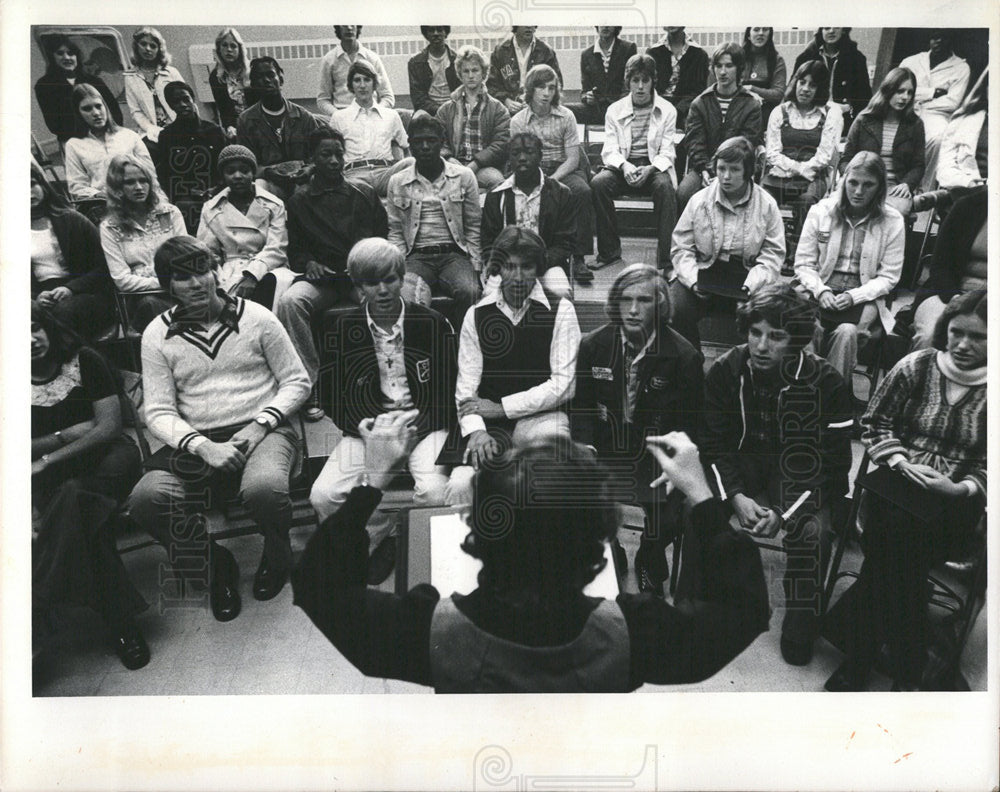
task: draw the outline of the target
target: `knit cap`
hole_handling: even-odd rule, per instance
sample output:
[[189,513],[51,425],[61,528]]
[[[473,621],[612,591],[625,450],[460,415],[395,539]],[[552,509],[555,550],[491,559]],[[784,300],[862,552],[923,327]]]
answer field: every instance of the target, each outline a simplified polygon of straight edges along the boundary
[[235,144],[231,144],[222,149],[218,157],[218,169],[220,174],[226,163],[236,160],[241,160],[248,161],[256,172],[257,168],[257,161],[253,152],[248,148],[242,145]]

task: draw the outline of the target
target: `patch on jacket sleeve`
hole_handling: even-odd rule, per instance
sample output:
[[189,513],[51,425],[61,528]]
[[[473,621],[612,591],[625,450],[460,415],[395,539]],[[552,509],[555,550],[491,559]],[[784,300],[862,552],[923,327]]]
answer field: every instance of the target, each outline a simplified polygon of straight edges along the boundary
[[613,374],[611,368],[594,366],[592,369],[592,375],[595,380],[613,381]]

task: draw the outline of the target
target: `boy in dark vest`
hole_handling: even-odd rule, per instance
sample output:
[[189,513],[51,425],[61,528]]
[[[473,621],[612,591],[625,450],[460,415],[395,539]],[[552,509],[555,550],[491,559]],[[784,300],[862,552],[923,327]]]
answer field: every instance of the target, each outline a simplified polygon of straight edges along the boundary
[[467,312],[460,334],[456,391],[459,426],[438,462],[460,465],[452,474],[448,503],[468,503],[471,496],[470,486],[473,472],[508,448],[535,436],[559,434],[569,436],[569,419],[562,407],[574,396],[575,371],[580,332],[573,306],[568,300],[547,296],[538,281],[538,272],[545,268],[545,244],[535,232],[515,226],[505,228],[496,238],[488,267],[500,273],[500,284]]

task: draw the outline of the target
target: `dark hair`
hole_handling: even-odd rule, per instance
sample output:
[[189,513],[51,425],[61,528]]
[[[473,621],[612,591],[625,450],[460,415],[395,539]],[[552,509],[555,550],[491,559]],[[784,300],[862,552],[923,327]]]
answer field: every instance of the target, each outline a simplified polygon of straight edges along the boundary
[[490,273],[499,273],[505,260],[515,254],[519,254],[530,260],[534,260],[536,265],[536,273],[542,273],[545,268],[546,246],[541,237],[534,231],[517,226],[507,226],[500,231],[494,242],[488,265]]
[[744,136],[731,137],[721,143],[712,157],[712,165],[714,170],[716,163],[720,160],[730,163],[740,162],[743,166],[745,178],[748,182],[752,182],[756,160],[756,154],[753,144]]
[[618,511],[610,492],[607,472],[590,451],[564,436],[542,437],[507,452],[498,460],[483,467],[474,478],[472,505],[469,520],[471,531],[462,548],[483,563],[478,586],[510,604],[528,608],[543,606],[580,592],[606,566],[604,545],[617,534]]
[[889,105],[889,100],[898,89],[907,81],[912,82],[914,93],[908,105],[900,115],[907,118],[915,118],[915,94],[918,83],[914,73],[907,67],[897,67],[890,70],[872,96],[867,106],[862,112],[876,118],[884,119]]
[[163,90],[164,98],[169,106],[173,109],[173,99],[179,93],[188,93],[194,100],[195,96],[194,90],[186,83],[182,81],[172,81],[165,86]]
[[815,305],[803,297],[789,283],[775,283],[763,287],[754,292],[749,299],[738,306],[736,313],[736,324],[738,332],[745,338],[753,324],[764,320],[774,328],[788,331],[791,340],[790,345],[795,351],[799,351],[812,341],[817,324],[817,310]]
[[47,63],[46,74],[52,76],[64,74],[63,70],[57,65],[55,58],[55,52],[64,46],[70,49],[77,61],[73,74],[78,77],[83,76],[84,73],[82,69],[84,58],[80,47],[67,36],[63,34],[58,33],[42,37],[42,44]]
[[40,305],[36,300],[31,299],[30,321],[40,323],[48,338],[50,349],[50,354],[53,354],[59,363],[63,364],[71,360],[81,347],[86,345],[86,341],[70,327],[59,320],[47,309]]
[[641,74],[650,78],[655,85],[656,79],[656,64],[654,59],[646,53],[631,56],[626,63],[624,73],[624,86],[627,90],[630,81],[636,75]]
[[[619,37],[623,27],[619,26],[616,26],[612,28],[615,32],[614,34],[617,39],[618,35]],[[595,26],[595,29],[599,34],[601,26]]]
[[[844,27],[842,35],[837,44],[838,50],[842,49],[846,42],[854,43],[850,36],[852,29],[851,27]],[[818,27],[814,37],[814,43],[821,48],[824,46],[823,33],[822,35],[823,27]]]
[[366,61],[360,58],[353,62],[349,68],[346,80],[348,90],[354,94],[353,84],[353,80],[356,75],[361,74],[368,77],[373,81],[375,90],[379,87],[379,81],[374,67]]
[[[336,36],[338,40],[342,39],[341,25],[334,25],[334,31]],[[356,37],[360,37],[363,25],[358,25],[353,27],[355,27],[355,31]]]
[[202,257],[208,258],[213,270],[217,269],[218,261],[215,255],[204,243],[192,236],[186,235],[179,235],[167,239],[159,246],[154,255],[154,268],[155,274],[163,290],[170,294],[170,284],[177,270],[184,270],[185,263]]
[[283,69],[275,58],[266,55],[252,59],[250,63],[249,72],[249,78],[252,82],[256,73],[265,65],[269,64],[273,66],[279,78],[283,83]]
[[311,157],[321,143],[326,140],[339,141],[342,146],[346,146],[345,138],[341,132],[333,129],[325,124],[321,124],[308,135],[307,142],[307,149]]
[[979,317],[985,324],[987,320],[987,292],[984,288],[956,295],[948,302],[935,325],[932,337],[932,346],[936,349],[943,351],[947,349],[948,328],[952,319],[964,315],[971,315]]
[[811,77],[816,87],[814,102],[814,107],[823,107],[829,101],[830,85],[830,74],[823,60],[810,60],[802,63],[794,73],[788,82],[783,99],[792,102],[796,102],[796,85],[799,80],[807,76]]
[[513,151],[515,144],[522,145],[530,145],[538,149],[540,155],[543,150],[543,144],[540,138],[533,132],[527,131],[513,134],[509,142],[509,151]]
[[78,82],[74,87],[71,94],[71,101],[74,113],[75,137],[86,137],[91,129],[80,113],[79,106],[85,98],[95,98],[100,99],[104,106],[106,115],[105,128],[106,132],[115,132],[118,128],[107,102],[103,95],[92,85],[88,83]]
[[[767,74],[763,76],[760,82],[765,85],[769,85],[772,77],[777,67],[778,54],[773,39],[773,28],[769,28],[770,32],[768,40],[763,49],[765,56],[767,70]],[[750,35],[751,27],[746,27],[744,35],[743,44],[742,46],[746,63],[750,63],[753,50],[753,46],[750,40]]]
[[41,187],[43,194],[43,200],[41,206],[44,215],[50,217],[63,214],[71,210],[69,203],[50,183],[40,165],[39,166],[33,159],[30,164],[30,174]]
[[420,28],[421,35],[426,39],[429,39],[428,32],[432,27],[439,27],[444,29],[446,38],[449,34],[450,36],[451,27],[447,25],[436,26],[425,26],[421,25]]
[[712,67],[716,66],[723,56],[729,55],[737,69],[737,81],[741,83],[746,63],[746,59],[743,48],[734,42],[728,42],[723,44],[714,51],[710,63]]
[[418,110],[412,117],[407,132],[409,138],[415,137],[418,133],[422,131],[431,133],[443,141],[446,139],[446,128],[443,122],[439,119],[422,110]]

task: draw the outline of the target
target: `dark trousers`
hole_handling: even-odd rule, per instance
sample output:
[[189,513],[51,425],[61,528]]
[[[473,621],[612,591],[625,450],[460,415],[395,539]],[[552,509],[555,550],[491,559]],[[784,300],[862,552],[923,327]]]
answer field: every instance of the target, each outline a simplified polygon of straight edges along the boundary
[[574,115],[578,123],[588,125],[598,125],[603,126],[605,120],[605,116],[608,104],[600,103],[593,105],[587,105],[579,103],[565,105]]
[[[49,306],[49,310],[55,318],[75,331],[90,342],[117,322],[113,298],[109,292],[101,293],[76,293],[62,301]],[[48,280],[33,291],[32,298],[42,292],[51,290],[59,286],[65,285],[66,279]]]
[[733,336],[736,334],[735,312],[739,302],[714,295],[699,295],[677,280],[670,282],[669,290],[671,303],[671,326],[696,348],[700,349],[700,333],[698,327],[699,321],[706,316],[721,314],[731,318]]
[[617,169],[604,168],[595,175],[590,184],[597,235],[597,256],[602,261],[611,261],[621,256],[621,243],[614,204],[615,198],[622,195],[652,196],[654,207],[654,216],[657,229],[657,266],[666,272],[670,271],[670,252],[672,235],[677,218],[677,205],[675,192],[669,173],[656,171],[640,188],[628,185],[623,174]]

